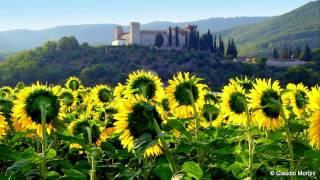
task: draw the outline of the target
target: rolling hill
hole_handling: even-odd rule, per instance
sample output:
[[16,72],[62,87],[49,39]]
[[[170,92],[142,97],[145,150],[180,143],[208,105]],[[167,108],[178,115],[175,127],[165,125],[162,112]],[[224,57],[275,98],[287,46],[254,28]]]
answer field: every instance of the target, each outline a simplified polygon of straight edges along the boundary
[[249,25],[238,27],[233,28],[229,30],[221,32],[225,36],[229,36],[234,37],[235,41],[239,48],[240,54],[245,55],[252,54],[271,53],[273,47],[280,48],[286,44],[288,46],[305,46],[305,44],[309,44],[312,48],[316,48],[320,47],[320,0],[309,3],[288,13],[279,16],[273,17],[265,21]]
[[[36,47],[49,40],[55,40],[59,39],[64,36],[74,36],[78,39],[80,43],[87,42],[92,45],[105,44],[110,44],[113,36],[113,31],[115,24],[93,24],[91,25],[79,25],[61,26],[47,29],[39,30],[31,31],[33,30],[20,30],[0,31],[0,52],[16,52],[22,50]],[[212,18],[203,20],[187,22],[181,22],[177,23],[171,22],[154,22],[146,24],[142,24],[142,29],[165,29],[171,26],[176,26],[174,25],[183,26],[186,24],[198,24],[200,31],[205,31],[209,29],[214,32],[220,31],[235,27],[241,25],[246,25],[251,24],[262,21],[268,19],[268,17],[236,17],[234,18]]]

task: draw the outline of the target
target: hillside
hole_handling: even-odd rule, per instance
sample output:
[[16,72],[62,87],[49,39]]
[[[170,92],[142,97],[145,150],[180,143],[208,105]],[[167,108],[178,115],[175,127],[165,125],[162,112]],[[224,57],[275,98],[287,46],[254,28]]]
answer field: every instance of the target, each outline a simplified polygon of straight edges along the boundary
[[267,53],[271,53],[273,47],[281,47],[285,44],[289,46],[296,46],[298,45],[303,46],[308,43],[312,48],[320,47],[320,0],[309,3],[301,7],[283,15],[271,18],[265,21],[250,25],[243,26],[234,28],[223,32],[224,36],[229,36],[234,37],[236,42],[239,46],[240,54],[250,54]]
[[0,85],[14,85],[20,81],[29,84],[38,80],[51,83],[63,84],[66,78],[70,76],[78,76],[88,85],[100,83],[106,83],[114,85],[118,82],[124,82],[128,74],[133,71],[139,69],[145,69],[155,71],[165,81],[170,78],[179,71],[187,71],[198,75],[204,78],[212,88],[218,90],[233,77],[243,75],[259,77],[270,77],[274,79],[282,80],[282,83],[295,82],[303,82],[308,85],[320,84],[319,77],[320,73],[315,66],[311,64],[305,67],[282,68],[268,67],[262,64],[246,64],[240,62],[236,63],[229,60],[224,60],[217,57],[212,53],[205,51],[195,51],[189,50],[183,51],[169,50],[160,50],[141,47],[130,46],[126,47],[107,47],[105,46],[93,47],[86,44],[79,45],[74,38],[66,38],[57,42],[53,41],[47,43],[33,50],[20,52],[4,61],[0,63]]
[[[83,25],[63,26],[41,30],[32,31],[30,30],[22,30],[0,31],[0,52],[7,52],[18,51],[36,47],[49,40],[56,40],[64,36],[74,36],[81,42],[87,42],[92,45],[103,44],[110,44],[113,36],[113,31],[115,24],[95,24],[91,25]],[[215,32],[228,29],[237,26],[250,24],[262,21],[269,18],[267,17],[237,17],[235,18],[212,18],[203,20],[188,22],[181,22],[177,23],[171,22],[154,22],[146,24],[142,24],[142,29],[165,29],[171,26],[177,25],[182,27],[186,24],[198,24],[200,31],[205,31],[209,29]]]

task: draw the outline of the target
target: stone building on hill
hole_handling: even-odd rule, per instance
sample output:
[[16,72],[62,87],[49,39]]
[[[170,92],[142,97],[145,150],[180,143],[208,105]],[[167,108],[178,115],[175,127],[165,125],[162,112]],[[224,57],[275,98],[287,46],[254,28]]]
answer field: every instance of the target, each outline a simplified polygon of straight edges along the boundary
[[[129,45],[152,46],[156,45],[155,44],[156,35],[159,33],[162,35],[164,40],[163,47],[167,47],[168,45],[169,33],[169,29],[163,30],[141,30],[139,22],[131,22],[129,26],[129,30],[128,32],[124,32],[122,26],[116,26],[114,31],[114,35],[112,43],[112,45],[116,46]],[[184,45],[186,36],[187,36],[190,31],[196,31],[197,27],[196,25],[186,25],[184,28],[178,27],[177,28],[178,31],[179,45],[178,47],[175,47],[176,34],[176,27],[172,27],[172,46],[176,48],[182,48]]]

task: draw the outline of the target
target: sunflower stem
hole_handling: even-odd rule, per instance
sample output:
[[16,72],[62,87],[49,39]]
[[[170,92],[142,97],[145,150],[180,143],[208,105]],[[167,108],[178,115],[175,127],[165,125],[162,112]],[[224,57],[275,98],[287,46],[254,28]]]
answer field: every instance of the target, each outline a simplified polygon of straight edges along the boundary
[[188,92],[191,102],[194,113],[195,119],[195,126],[196,130],[195,135],[196,133],[196,138],[198,141],[199,137],[199,127],[200,125],[198,113],[196,109],[195,102],[195,100],[193,94],[191,90],[186,91]]
[[[283,110],[283,108],[281,108],[281,110],[280,114],[282,118],[285,122],[285,126],[286,126],[285,130],[286,130],[287,139],[289,154],[290,159],[289,160],[290,167],[290,171],[294,171],[295,169],[294,157],[292,141],[292,135],[290,130],[289,125],[288,119],[287,119]],[[291,179],[293,180],[295,179],[294,176],[291,176]]]
[[163,148],[164,148],[165,153],[168,161],[170,165],[171,170],[173,174],[176,174],[178,171],[175,160],[174,159],[164,138],[162,135],[161,129],[160,128],[156,120],[153,117],[153,124],[156,131],[157,135],[159,138]]
[[[93,153],[91,148],[91,152],[88,152],[89,158],[90,156],[91,164],[91,169],[89,173],[90,177],[90,180],[96,180],[96,164],[95,157],[95,153],[94,151]],[[88,136],[89,145],[92,147],[93,146],[92,133],[92,128],[90,127],[86,127],[87,132]]]
[[248,165],[250,177],[251,180],[253,179],[253,160],[254,156],[253,158],[254,152],[254,145],[252,133],[251,126],[251,116],[248,108],[246,104],[247,125],[248,145],[249,151],[248,149],[249,157],[249,163]]
[[42,149],[42,159],[40,167],[40,174],[42,179],[46,179],[46,168],[47,150],[47,140],[46,123],[46,109],[42,104],[40,107],[41,115],[41,119],[42,137],[41,141]]

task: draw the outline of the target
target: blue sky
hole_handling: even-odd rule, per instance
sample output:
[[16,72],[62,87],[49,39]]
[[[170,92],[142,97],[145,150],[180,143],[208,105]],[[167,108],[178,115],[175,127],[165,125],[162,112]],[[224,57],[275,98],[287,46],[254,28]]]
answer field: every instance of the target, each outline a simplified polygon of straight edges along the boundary
[[155,21],[173,21],[177,22],[203,19],[213,17],[259,16],[271,16],[283,14],[311,1],[312,0],[189,0],[161,0],[157,1],[145,0],[2,0],[0,3],[0,30],[17,29],[39,29],[63,25],[89,24],[106,23],[127,24],[131,21],[138,21],[144,23]]

